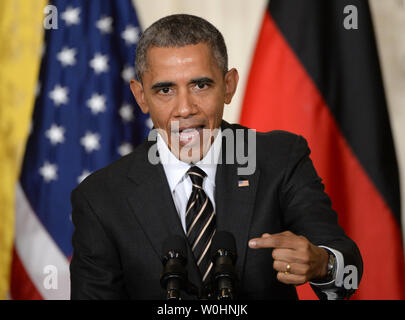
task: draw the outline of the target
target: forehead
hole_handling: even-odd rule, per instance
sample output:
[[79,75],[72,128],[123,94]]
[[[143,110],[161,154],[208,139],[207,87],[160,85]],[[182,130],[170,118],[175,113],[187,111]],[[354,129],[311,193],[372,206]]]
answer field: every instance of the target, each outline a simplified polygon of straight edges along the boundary
[[221,72],[209,46],[203,42],[195,45],[189,45],[181,47],[153,47],[147,50],[147,69],[144,75],[148,74],[154,78],[157,77],[166,76],[177,77],[181,75],[191,77],[205,73],[205,75],[214,74]]

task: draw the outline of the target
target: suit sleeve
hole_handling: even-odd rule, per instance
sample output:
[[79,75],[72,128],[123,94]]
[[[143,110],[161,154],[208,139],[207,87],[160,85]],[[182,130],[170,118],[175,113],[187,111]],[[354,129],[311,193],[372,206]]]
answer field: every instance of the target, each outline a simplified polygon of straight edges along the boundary
[[[288,165],[284,176],[281,193],[281,204],[284,212],[283,221],[286,228],[297,234],[305,236],[310,242],[316,245],[332,248],[342,253],[344,261],[344,265],[351,265],[356,267],[358,271],[358,283],[362,275],[363,265],[360,253],[357,246],[345,233],[338,223],[338,217],[336,213],[332,208],[330,198],[324,191],[324,186],[321,179],[318,175],[309,156],[310,150],[305,139],[298,135],[294,144],[293,142],[289,156]],[[355,292],[351,289],[348,290],[341,286],[336,289],[337,296],[346,298]],[[320,299],[326,299],[325,294],[317,287],[311,286]]]
[[122,277],[122,273],[117,250],[108,236],[99,219],[79,189],[75,189],[72,193],[71,197],[72,207],[72,218],[75,229],[72,239],[73,251],[73,255],[70,266],[71,282],[71,299],[83,299],[87,300],[94,299],[127,299]]

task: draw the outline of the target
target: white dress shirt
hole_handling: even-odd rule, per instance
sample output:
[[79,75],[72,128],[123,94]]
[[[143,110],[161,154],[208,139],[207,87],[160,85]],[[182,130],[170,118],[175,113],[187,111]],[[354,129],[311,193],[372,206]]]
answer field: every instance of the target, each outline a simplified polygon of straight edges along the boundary
[[220,129],[213,143],[203,159],[193,165],[179,160],[169,149],[162,137],[158,133],[157,140],[157,148],[172,195],[174,202],[182,224],[183,228],[186,234],[186,229],[185,214],[188,201],[192,191],[192,183],[190,177],[185,173],[195,164],[207,174],[203,182],[203,188],[210,200],[213,206],[215,213],[215,203],[214,199],[215,183],[215,179],[218,160],[222,144],[221,140],[222,134]]

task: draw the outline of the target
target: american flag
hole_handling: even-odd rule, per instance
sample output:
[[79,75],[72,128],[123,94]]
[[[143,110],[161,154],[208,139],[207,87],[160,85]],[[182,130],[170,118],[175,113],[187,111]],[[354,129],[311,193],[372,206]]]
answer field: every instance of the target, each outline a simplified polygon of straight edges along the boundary
[[238,187],[248,187],[249,185],[249,181],[247,180],[239,180],[238,183]]
[[133,147],[145,138],[150,127],[150,117],[142,114],[133,97],[129,87],[129,80],[134,77],[135,48],[140,35],[140,29],[135,10],[130,0],[99,0],[95,1],[75,0],[56,0],[52,3],[58,10],[58,28],[46,30],[44,48],[31,130],[22,167],[17,194],[16,231],[11,284],[11,299],[66,299],[70,297],[69,261],[72,255],[71,237],[72,233],[70,194],[73,188],[92,172],[103,167],[131,151]]

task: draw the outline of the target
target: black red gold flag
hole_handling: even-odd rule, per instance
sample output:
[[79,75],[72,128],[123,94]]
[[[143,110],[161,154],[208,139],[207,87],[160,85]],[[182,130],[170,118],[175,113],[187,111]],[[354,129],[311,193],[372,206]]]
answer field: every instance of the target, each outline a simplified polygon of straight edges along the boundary
[[[364,261],[364,271],[362,281],[353,299],[405,299],[404,254],[402,243],[399,182],[396,158],[369,5],[367,1],[357,0],[271,0],[264,17],[252,63],[241,114],[240,123],[260,131],[266,131],[278,129],[290,131],[303,136],[307,139],[312,152],[311,157],[338,214],[340,224],[346,232],[358,245]],[[308,286],[299,287],[299,298],[308,299],[316,296],[309,293]]]

